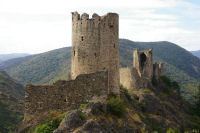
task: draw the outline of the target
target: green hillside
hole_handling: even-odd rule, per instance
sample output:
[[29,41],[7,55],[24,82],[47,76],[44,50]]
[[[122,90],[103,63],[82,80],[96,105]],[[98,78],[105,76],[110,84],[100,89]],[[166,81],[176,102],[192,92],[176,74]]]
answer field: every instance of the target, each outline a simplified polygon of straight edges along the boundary
[[49,83],[55,81],[59,78],[64,79],[68,77],[64,75],[69,71],[69,65],[71,61],[71,48],[62,48],[60,49],[59,49],[40,54],[32,56],[28,56],[23,58],[19,58],[7,61],[2,64],[1,68],[7,71],[12,77],[20,82],[20,83],[25,84],[29,82],[31,82],[35,84],[40,84]]
[[[120,39],[119,42],[120,59],[120,63],[121,67],[132,66],[133,59],[132,55],[134,48],[142,49],[146,49],[153,48],[154,60],[157,61],[161,61],[165,63],[164,69],[164,73],[181,84],[182,88],[181,92],[187,100],[191,100],[195,87],[200,80],[200,61],[197,57],[192,55],[191,53],[180,47],[175,44],[168,42],[135,42],[128,40],[124,39]],[[11,76],[23,84],[30,82],[36,84],[51,83],[59,79],[67,79],[70,70],[71,52],[71,47],[66,47],[68,48],[63,48],[36,55],[23,58],[18,58],[19,61],[14,60],[5,62],[1,67],[7,71]]]
[[15,128],[17,123],[18,123],[22,120],[23,116],[23,102],[24,92],[24,88],[23,86],[12,79],[3,71],[0,71],[0,133],[8,133],[9,131],[13,131]]

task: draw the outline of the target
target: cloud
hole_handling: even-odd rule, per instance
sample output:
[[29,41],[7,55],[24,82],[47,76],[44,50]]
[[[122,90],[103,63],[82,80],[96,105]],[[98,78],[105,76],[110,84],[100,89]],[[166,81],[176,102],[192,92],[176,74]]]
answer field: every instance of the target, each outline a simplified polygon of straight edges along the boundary
[[122,38],[126,38],[135,41],[171,41],[180,45],[181,46],[190,50],[200,49],[200,45],[196,46],[200,41],[200,30],[199,21],[198,16],[200,19],[200,10],[199,5],[184,1],[185,0],[123,0],[125,1],[107,0],[96,1],[92,0],[69,0],[71,1],[61,0],[2,0],[0,2],[0,47],[1,45],[0,53],[22,52],[35,53],[39,53],[53,49],[71,45],[71,12],[76,10],[80,13],[86,12],[91,15],[95,12],[100,15],[104,15],[108,12],[117,12],[120,17],[120,25],[119,36]]

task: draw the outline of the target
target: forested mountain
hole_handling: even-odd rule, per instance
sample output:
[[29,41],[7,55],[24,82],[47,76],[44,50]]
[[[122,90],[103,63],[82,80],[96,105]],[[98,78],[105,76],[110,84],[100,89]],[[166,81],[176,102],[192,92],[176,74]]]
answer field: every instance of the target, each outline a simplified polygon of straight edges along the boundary
[[[164,73],[181,84],[182,88],[181,92],[185,97],[186,99],[191,100],[196,84],[200,81],[200,61],[197,57],[192,55],[191,53],[180,47],[175,44],[168,42],[135,42],[125,39],[120,39],[119,42],[120,59],[120,63],[121,67],[132,66],[133,58],[133,51],[135,48],[142,49],[146,49],[153,48],[154,60],[157,61],[161,61],[165,63],[164,68]],[[15,79],[24,84],[28,82],[31,82],[35,84],[51,83],[59,79],[67,79],[70,71],[71,55],[71,47],[66,47],[68,48],[63,48],[54,50],[44,53],[36,55],[24,57],[25,58],[18,58],[13,60],[9,60],[2,63],[4,64],[0,67],[5,70]]]
[[196,51],[191,51],[192,54],[200,58],[200,50]]
[[15,81],[16,80],[11,79],[7,73],[3,71],[0,71],[0,132],[5,133],[12,131],[15,129],[17,123],[21,121],[23,117],[23,107],[24,91],[24,87],[20,84]]

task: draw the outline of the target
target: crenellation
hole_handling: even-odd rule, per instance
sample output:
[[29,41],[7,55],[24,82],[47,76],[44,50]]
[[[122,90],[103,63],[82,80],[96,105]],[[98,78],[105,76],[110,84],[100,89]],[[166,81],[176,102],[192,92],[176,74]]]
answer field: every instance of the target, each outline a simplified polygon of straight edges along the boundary
[[89,19],[89,15],[87,13],[83,13],[81,16],[81,20],[84,21]]

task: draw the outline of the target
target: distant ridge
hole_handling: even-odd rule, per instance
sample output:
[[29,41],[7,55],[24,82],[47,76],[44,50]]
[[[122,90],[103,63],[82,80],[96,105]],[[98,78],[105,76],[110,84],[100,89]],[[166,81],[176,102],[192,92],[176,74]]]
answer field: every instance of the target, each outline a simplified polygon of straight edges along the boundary
[[196,50],[198,51],[191,51],[191,53],[199,58],[200,58],[200,50]]
[[[133,50],[136,48],[141,49],[146,49],[153,48],[154,60],[157,62],[161,61],[165,63],[164,68],[164,73],[181,84],[182,88],[181,91],[182,95],[184,95],[186,99],[191,100],[194,90],[195,86],[200,82],[200,59],[193,55],[188,51],[175,44],[166,41],[154,42],[134,42],[130,40],[124,39],[120,39],[119,41],[120,63],[121,67],[132,66],[133,54]],[[11,76],[23,84],[26,84],[27,82],[31,82],[35,84],[47,84],[52,83],[59,79],[68,79],[69,75],[71,63],[71,47],[62,48],[31,56],[28,56],[21,58],[12,59],[4,62],[0,69],[4,69]]]
[[0,54],[0,63],[7,60],[15,58],[24,57],[29,55],[31,54],[23,53],[12,53],[10,54]]

